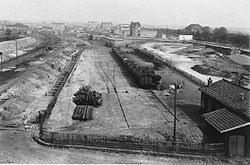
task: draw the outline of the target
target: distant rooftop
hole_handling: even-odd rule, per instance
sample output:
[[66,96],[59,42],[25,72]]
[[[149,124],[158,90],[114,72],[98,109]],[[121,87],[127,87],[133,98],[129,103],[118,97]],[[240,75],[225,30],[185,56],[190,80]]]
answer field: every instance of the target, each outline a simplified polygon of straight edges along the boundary
[[27,28],[29,26],[19,23],[15,23],[17,24],[11,24],[5,26],[7,27],[26,27]]
[[131,20],[131,25],[134,26],[139,25],[137,26],[141,26],[140,22],[132,22]]

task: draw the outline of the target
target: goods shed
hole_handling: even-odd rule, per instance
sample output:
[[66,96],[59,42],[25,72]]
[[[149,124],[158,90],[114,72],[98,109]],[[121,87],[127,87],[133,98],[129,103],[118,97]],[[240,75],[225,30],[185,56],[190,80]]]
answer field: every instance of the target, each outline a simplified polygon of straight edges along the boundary
[[207,86],[205,86],[198,89],[201,91],[201,113],[207,124],[207,134],[212,136],[212,138],[220,141],[225,144],[226,151],[229,155],[236,156],[250,156],[250,91],[249,89],[233,83],[227,80],[223,79],[214,83],[209,82]]

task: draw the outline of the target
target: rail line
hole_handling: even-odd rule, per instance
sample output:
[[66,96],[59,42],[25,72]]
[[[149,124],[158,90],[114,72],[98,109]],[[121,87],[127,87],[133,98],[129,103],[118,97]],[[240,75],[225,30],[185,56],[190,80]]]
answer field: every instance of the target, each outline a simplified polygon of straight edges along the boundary
[[103,81],[104,82],[107,89],[107,92],[110,93],[110,88],[109,90],[108,84],[105,80],[105,79],[102,75],[99,69],[97,68],[99,68],[96,63],[95,65],[97,69],[98,74],[100,75]]
[[[107,73],[103,68],[100,61],[99,57],[97,57],[99,67],[102,71],[106,77],[110,82],[111,83],[113,88],[118,100],[119,104],[120,107],[124,118],[127,126],[128,128],[129,130],[130,128],[130,126],[126,117],[123,107],[121,103],[121,101],[118,94],[117,89],[114,83],[110,77],[109,77]],[[94,47],[96,51],[96,55],[99,56],[99,54],[96,46],[93,45],[93,49]],[[105,84],[107,87],[107,89],[109,89],[106,82]],[[101,75],[99,71],[98,71],[100,75]],[[102,78],[103,80],[105,79],[103,78]]]
[[26,62],[30,60],[30,58],[33,58],[37,56],[42,55],[40,54],[47,52],[43,49],[49,44],[46,42],[44,43],[42,43],[38,46],[21,55],[10,59],[2,62],[1,65],[1,67],[2,69],[15,66],[21,63],[22,63]]

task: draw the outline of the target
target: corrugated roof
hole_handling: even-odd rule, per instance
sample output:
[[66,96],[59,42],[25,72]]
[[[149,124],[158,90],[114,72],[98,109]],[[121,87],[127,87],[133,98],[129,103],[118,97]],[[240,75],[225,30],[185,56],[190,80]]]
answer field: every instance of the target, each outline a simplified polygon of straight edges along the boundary
[[250,125],[250,120],[248,120],[237,115],[232,112],[231,112],[225,108],[224,108],[222,109],[221,109],[207,113],[202,115],[208,123],[214,127],[215,129],[221,133],[224,133],[230,131]]
[[[250,119],[250,90],[241,86],[240,86],[228,81],[228,80],[223,79],[223,80],[218,81],[210,85],[209,87],[207,86],[199,88],[199,90],[213,98],[217,100],[226,106],[236,111],[246,117]],[[244,99],[242,99],[242,95],[244,95]]]

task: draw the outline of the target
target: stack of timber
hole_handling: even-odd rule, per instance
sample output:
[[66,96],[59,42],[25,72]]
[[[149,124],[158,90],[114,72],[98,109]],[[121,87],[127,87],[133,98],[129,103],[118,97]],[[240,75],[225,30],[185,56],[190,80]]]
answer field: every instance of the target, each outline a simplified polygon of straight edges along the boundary
[[74,120],[78,120],[82,121],[91,120],[92,118],[92,114],[93,108],[90,106],[76,106],[76,109],[75,107],[74,112],[72,118]]

